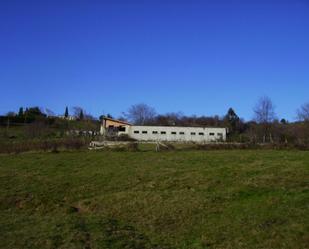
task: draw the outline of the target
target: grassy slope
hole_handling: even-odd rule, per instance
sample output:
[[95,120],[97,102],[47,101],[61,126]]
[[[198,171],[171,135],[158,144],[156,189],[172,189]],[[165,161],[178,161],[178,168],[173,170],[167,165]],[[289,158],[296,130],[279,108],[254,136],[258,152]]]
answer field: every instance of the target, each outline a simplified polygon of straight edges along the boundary
[[0,237],[0,248],[189,248],[308,248],[309,240],[308,190],[309,152],[265,151],[181,151],[156,153],[152,152],[77,152],[53,154],[28,154],[9,156],[0,155]]

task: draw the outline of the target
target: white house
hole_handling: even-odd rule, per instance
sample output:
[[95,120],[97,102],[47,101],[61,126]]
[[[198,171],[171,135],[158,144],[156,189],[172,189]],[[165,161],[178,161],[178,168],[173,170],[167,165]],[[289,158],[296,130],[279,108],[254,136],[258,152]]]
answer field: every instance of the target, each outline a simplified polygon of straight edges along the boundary
[[101,127],[100,131],[101,135],[105,135],[109,133],[113,133],[115,135],[127,135],[131,138],[135,139],[139,141],[159,141],[198,142],[200,143],[218,141],[226,141],[227,128],[203,127],[188,127],[166,126],[142,126],[132,125],[126,122],[112,119],[108,118],[104,118]]

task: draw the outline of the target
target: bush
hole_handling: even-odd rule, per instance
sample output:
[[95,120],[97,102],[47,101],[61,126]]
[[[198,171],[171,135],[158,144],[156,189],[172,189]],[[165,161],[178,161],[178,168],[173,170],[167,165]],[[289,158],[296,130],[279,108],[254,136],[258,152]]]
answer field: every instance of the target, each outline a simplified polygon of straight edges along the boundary
[[139,151],[138,144],[139,143],[130,142],[132,143],[129,143],[127,147],[128,151]]
[[58,152],[61,150],[79,150],[83,148],[85,148],[88,143],[88,141],[84,139],[73,138],[69,138],[67,139],[45,140],[27,140],[15,142],[3,143],[0,144],[0,153],[18,153],[30,151],[42,151],[46,152],[49,151],[54,152]]
[[65,139],[64,142],[64,147],[67,149],[79,150],[83,148],[87,144],[89,143],[85,141],[87,140],[72,138],[68,138],[70,139]]

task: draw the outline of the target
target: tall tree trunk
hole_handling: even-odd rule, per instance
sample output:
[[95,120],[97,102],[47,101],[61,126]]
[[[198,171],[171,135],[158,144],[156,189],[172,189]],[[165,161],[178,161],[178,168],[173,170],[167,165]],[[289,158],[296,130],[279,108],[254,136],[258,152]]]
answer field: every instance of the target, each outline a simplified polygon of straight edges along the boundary
[[269,133],[270,138],[270,142],[273,143],[272,135],[273,134]]

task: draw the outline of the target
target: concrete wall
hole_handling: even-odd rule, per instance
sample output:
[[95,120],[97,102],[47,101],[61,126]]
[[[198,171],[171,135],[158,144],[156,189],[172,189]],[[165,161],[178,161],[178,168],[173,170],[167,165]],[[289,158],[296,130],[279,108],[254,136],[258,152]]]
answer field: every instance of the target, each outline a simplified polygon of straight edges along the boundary
[[180,141],[187,142],[191,141],[196,142],[226,141],[226,128],[214,128],[192,127],[182,127],[148,126],[129,126],[128,133],[129,136],[137,140],[146,141]]

